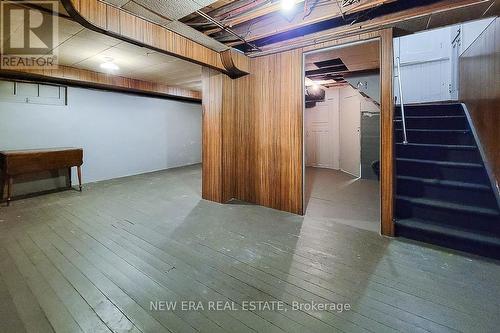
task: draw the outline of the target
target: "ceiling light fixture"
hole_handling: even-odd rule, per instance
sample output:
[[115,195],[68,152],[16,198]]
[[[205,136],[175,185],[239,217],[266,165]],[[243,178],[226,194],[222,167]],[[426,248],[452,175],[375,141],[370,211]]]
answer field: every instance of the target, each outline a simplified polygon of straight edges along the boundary
[[103,69],[110,71],[114,71],[119,70],[119,66],[114,63],[112,58],[106,58],[104,63],[103,63],[99,66]]
[[288,11],[294,8],[296,0],[281,0],[281,7],[284,11]]

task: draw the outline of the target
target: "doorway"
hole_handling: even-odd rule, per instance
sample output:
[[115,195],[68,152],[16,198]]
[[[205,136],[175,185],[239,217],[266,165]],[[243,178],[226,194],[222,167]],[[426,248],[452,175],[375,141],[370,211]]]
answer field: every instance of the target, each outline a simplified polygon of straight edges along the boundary
[[378,39],[374,39],[311,52],[304,55],[304,77],[305,87],[304,122],[305,144],[304,148],[305,160],[304,195],[305,215],[314,218],[326,219],[363,229],[379,232],[380,228],[380,81],[380,43]]

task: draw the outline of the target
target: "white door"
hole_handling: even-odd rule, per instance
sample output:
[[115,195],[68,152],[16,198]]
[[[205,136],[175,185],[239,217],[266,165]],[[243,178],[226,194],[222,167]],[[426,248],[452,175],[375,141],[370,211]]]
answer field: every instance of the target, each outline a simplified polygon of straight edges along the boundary
[[[451,50],[450,37],[451,32],[450,27],[440,29],[430,30],[397,38],[395,54],[400,56],[401,64],[401,74],[404,102],[407,103],[417,103],[450,100],[450,89],[451,65],[450,54]],[[394,85],[394,91],[399,100],[399,92],[398,85]]]
[[357,177],[360,177],[360,101],[356,94],[352,93],[344,95],[341,101],[340,110],[340,169],[345,172]]
[[306,165],[310,166],[326,168],[336,168],[335,157],[336,153],[334,148],[333,139],[334,112],[333,103],[318,104],[316,107],[306,109]]

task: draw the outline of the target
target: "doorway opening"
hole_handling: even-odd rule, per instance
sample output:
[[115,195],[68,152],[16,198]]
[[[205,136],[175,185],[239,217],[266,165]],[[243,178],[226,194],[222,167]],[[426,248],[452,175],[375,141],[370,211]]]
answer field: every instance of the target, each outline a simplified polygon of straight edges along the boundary
[[380,206],[380,64],[380,39],[375,39],[367,41],[352,43],[304,54],[304,74],[305,92],[304,115],[304,159],[305,163],[304,188],[304,204],[306,216],[331,220],[363,229],[379,232],[381,219]]

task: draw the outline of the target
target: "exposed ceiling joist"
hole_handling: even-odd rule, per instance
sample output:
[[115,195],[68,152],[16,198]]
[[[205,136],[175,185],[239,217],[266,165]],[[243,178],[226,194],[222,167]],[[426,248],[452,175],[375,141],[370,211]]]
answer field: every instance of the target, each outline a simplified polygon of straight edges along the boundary
[[[270,3],[266,4],[242,13],[240,15],[236,15],[232,18],[228,17],[225,18],[224,23],[226,26],[233,27],[244,23],[281,10],[281,5],[278,1],[277,3]],[[211,35],[222,30],[218,28],[214,28],[203,32],[206,34]],[[297,4],[304,2],[304,0],[297,0]]]
[[[374,8],[397,1],[395,0],[362,0],[346,7],[341,7],[337,0],[332,1],[307,1],[303,7],[297,7],[297,12],[291,17],[280,12],[275,12],[252,18],[242,22],[236,21],[233,25],[233,30],[240,35],[243,35],[247,41],[251,41],[267,37],[275,34],[282,33],[305,26],[350,14],[358,13],[366,10]],[[230,46],[235,46],[242,43],[232,40],[226,33],[221,32],[213,36],[218,40],[225,43]],[[352,21],[345,21],[346,25],[352,24]]]

